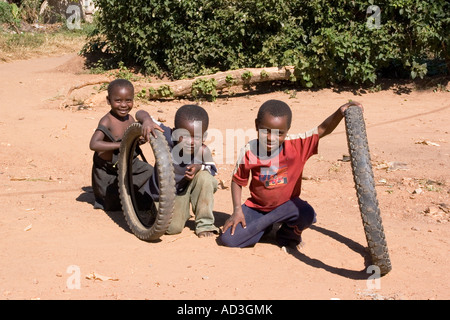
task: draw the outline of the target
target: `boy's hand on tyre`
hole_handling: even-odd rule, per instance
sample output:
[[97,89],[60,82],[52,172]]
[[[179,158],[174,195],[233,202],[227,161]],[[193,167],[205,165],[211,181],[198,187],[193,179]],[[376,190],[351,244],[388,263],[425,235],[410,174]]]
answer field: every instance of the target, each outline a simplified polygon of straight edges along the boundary
[[363,105],[361,103],[354,101],[349,101],[349,102],[345,104],[340,107],[341,114],[344,116],[345,109],[346,111],[349,107],[355,105],[353,106],[357,106],[359,107],[363,110],[364,110]]
[[184,177],[188,180],[192,180],[197,172],[201,170],[202,165],[200,164],[191,164],[186,167],[186,169]]

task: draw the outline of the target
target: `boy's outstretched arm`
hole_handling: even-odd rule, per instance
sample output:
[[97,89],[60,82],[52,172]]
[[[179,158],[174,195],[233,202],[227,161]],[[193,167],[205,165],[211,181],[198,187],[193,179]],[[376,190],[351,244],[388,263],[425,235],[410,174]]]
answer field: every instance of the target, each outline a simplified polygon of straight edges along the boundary
[[344,116],[344,111],[349,107],[353,105],[358,106],[363,109],[363,105],[355,101],[351,101],[343,105],[331,115],[321,123],[318,127],[318,132],[319,138],[321,138],[329,134],[334,131],[334,130],[338,125]]
[[136,114],[136,118],[138,122],[142,124],[142,136],[147,142],[150,138],[150,132],[156,139],[156,134],[154,130],[158,130],[162,132],[164,132],[164,130],[154,122],[149,113],[144,110],[138,110]]
[[228,218],[223,227],[223,232],[224,232],[231,227],[231,235],[233,235],[237,225],[241,223],[243,228],[246,228],[246,223],[244,215],[242,211],[241,202],[242,191],[242,187],[233,181],[231,183],[231,188],[233,207],[233,213],[230,218]]

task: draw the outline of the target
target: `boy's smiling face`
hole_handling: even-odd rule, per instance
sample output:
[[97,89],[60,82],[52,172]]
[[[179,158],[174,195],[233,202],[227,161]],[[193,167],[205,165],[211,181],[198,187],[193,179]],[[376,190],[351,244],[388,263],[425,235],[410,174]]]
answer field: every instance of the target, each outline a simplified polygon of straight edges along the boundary
[[125,118],[133,108],[134,94],[134,90],[128,87],[116,87],[107,98],[107,102],[111,107],[111,112],[115,115],[120,118]]
[[255,124],[258,135],[258,140],[260,145],[263,149],[267,151],[267,155],[269,155],[280,147],[285,140],[289,129],[287,116],[276,117],[266,112],[259,122],[257,118],[255,121]]
[[205,134],[206,130],[203,126],[201,121],[191,121],[183,119],[181,123],[179,128],[176,128],[177,134],[177,140],[178,144],[181,144],[182,151],[189,154],[193,154],[197,152],[203,143],[203,138]]

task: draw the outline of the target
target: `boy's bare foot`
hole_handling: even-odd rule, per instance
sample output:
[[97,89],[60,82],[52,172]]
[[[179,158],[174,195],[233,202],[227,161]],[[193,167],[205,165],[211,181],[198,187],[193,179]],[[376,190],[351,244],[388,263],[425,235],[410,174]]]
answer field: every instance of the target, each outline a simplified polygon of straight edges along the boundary
[[212,231],[201,231],[203,232],[199,232],[198,235],[199,238],[210,237],[212,237],[216,234]]

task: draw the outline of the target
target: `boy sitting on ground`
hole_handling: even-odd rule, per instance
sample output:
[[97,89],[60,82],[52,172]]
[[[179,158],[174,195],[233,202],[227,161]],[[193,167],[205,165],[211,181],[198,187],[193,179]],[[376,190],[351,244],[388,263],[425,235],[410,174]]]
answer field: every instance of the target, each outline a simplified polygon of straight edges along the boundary
[[[246,247],[256,244],[265,233],[269,232],[275,223],[281,223],[281,227],[276,231],[276,242],[283,247],[296,247],[300,244],[302,231],[315,222],[316,215],[312,206],[300,198],[303,167],[306,162],[312,155],[317,154],[319,139],[332,132],[343,118],[344,112],[351,105],[363,106],[356,102],[346,103],[314,129],[298,135],[287,135],[291,125],[292,113],[290,107],[284,102],[277,100],[269,100],[260,107],[255,123],[258,136],[256,140],[252,140],[242,149],[232,176],[231,188],[233,207],[233,214],[224,224],[223,233],[219,238],[222,244],[231,247]],[[242,187],[246,186],[251,176],[250,197],[241,205]]]
[[[144,110],[139,110],[136,114],[136,118],[142,125],[142,137],[148,141],[151,133],[156,136],[154,130],[162,131],[171,149],[174,164],[177,195],[176,193],[174,212],[166,234],[176,234],[181,232],[190,216],[190,204],[195,216],[195,233],[200,237],[211,237],[220,230],[214,225],[213,207],[214,203],[214,194],[217,190],[217,182],[214,176],[217,170],[208,147],[203,143],[209,123],[208,113],[202,107],[195,105],[184,105],[177,110],[175,117],[175,127],[171,129],[156,121]],[[145,188],[146,192],[152,196],[156,206],[159,199],[158,176],[153,174]]]
[[[94,208],[109,211],[121,211],[121,207],[118,189],[118,170],[117,166],[120,144],[124,134],[129,125],[135,122],[134,118],[129,114],[133,107],[134,99],[134,87],[130,81],[123,79],[116,79],[109,84],[108,88],[107,103],[111,106],[111,110],[100,119],[98,126],[91,138],[90,143],[90,149],[94,151],[92,173],[92,185],[95,198]],[[133,160],[133,182],[137,189],[141,188],[151,175],[153,170],[151,166],[135,157]],[[139,146],[136,152],[140,152]]]

